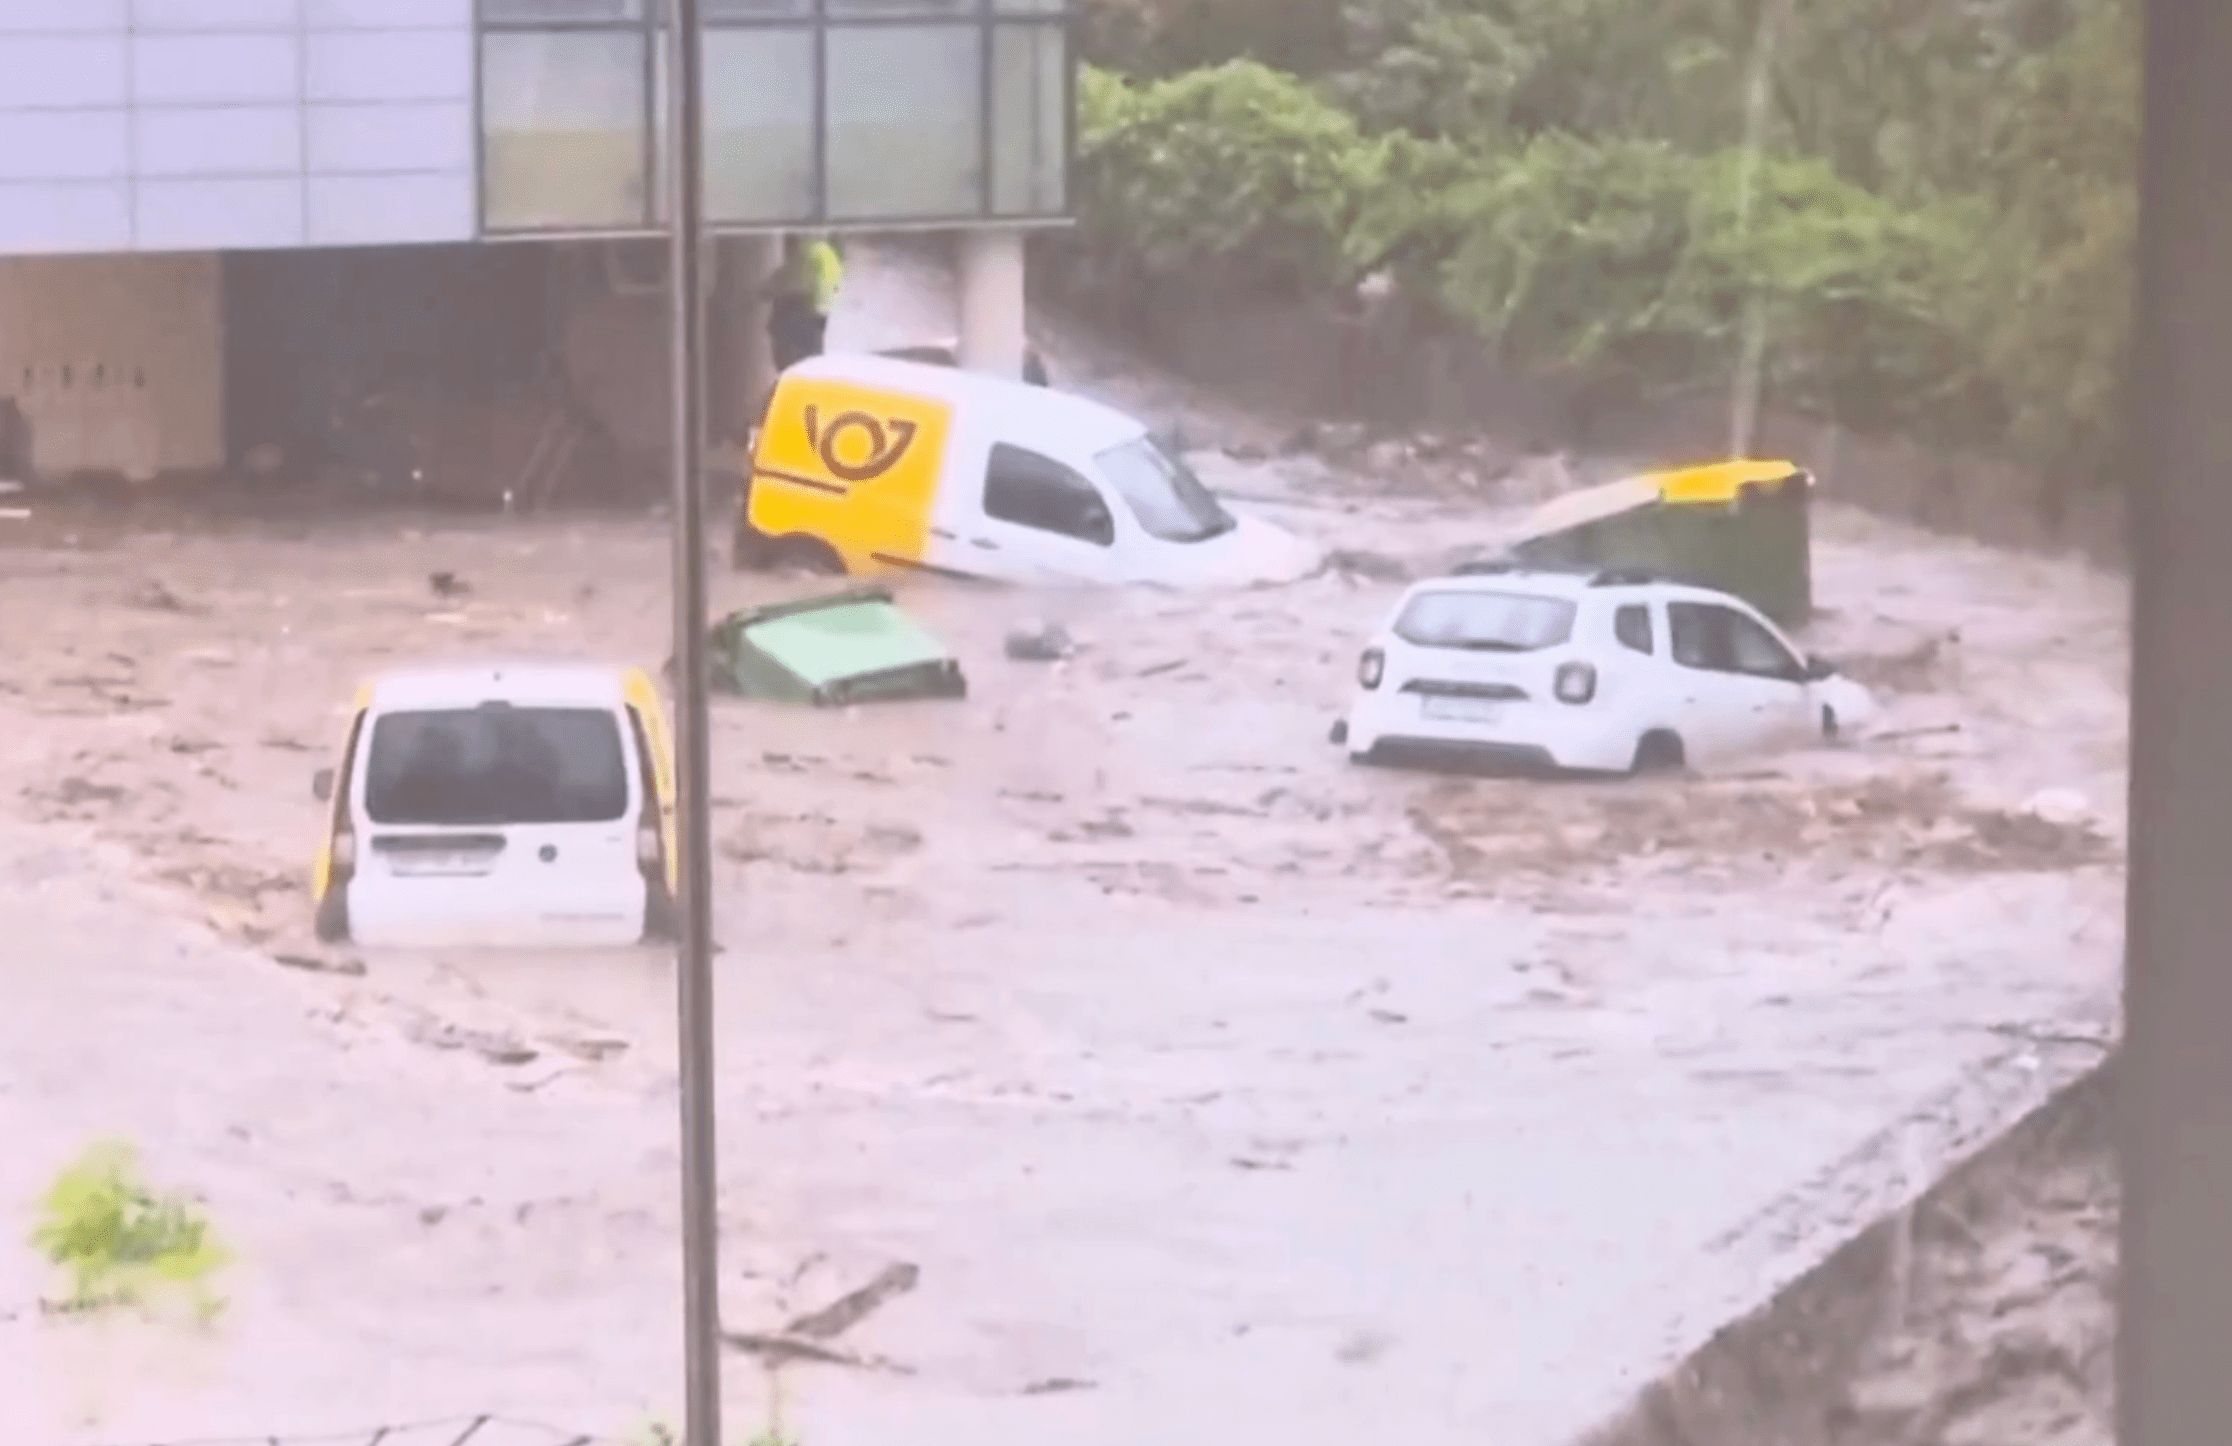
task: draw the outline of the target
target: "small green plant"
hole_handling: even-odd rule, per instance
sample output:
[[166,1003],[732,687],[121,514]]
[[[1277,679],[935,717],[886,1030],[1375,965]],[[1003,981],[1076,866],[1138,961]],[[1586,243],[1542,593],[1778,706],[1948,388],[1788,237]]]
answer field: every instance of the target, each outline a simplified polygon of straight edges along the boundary
[[[746,1439],[746,1446],[799,1446],[784,1430],[780,1418],[779,1379],[771,1379],[771,1386],[776,1387],[776,1394],[771,1395],[767,1420],[756,1434]],[[622,1446],[684,1446],[683,1433],[664,1421],[653,1420],[640,1425],[624,1439]]]
[[137,1153],[128,1143],[108,1142],[94,1146],[61,1173],[45,1195],[30,1244],[68,1276],[72,1290],[63,1308],[80,1311],[147,1304],[161,1295],[183,1297],[205,1321],[223,1307],[210,1282],[229,1260],[199,1206],[181,1194],[158,1194],[140,1179]]
[[[681,1434],[663,1422],[653,1422],[639,1427],[625,1439],[623,1446],[682,1446]],[[781,1433],[777,1427],[769,1426],[748,1440],[747,1446],[797,1446],[796,1442]]]

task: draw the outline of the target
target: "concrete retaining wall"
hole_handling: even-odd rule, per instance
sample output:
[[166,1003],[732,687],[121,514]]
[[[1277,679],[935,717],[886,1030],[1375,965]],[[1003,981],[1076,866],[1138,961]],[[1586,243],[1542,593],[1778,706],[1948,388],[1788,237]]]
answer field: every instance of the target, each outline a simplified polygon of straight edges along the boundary
[[[1881,1336],[1903,1324],[1898,1315],[1919,1235],[1933,1229],[1967,1231],[1991,1206],[2020,1210],[2009,1198],[2028,1174],[2081,1154],[2111,1151],[2117,1072],[2112,1058],[2066,1087],[1923,1194],[1913,1206],[1875,1223],[1755,1313],[1722,1329],[1669,1376],[1647,1388],[1624,1414],[1585,1438],[1580,1446],[1855,1446],[1878,1439],[1858,1416],[1851,1387],[1864,1368],[1881,1355]],[[1969,1303],[1989,1313],[1992,1301]]]

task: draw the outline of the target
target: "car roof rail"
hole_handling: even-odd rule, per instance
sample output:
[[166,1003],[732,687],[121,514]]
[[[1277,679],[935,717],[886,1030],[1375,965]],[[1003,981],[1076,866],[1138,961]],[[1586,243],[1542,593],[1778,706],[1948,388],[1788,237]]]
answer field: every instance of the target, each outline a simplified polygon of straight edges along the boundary
[[1591,587],[1626,587],[1656,584],[1666,581],[1664,577],[1650,570],[1638,568],[1611,568],[1598,572],[1591,580]]

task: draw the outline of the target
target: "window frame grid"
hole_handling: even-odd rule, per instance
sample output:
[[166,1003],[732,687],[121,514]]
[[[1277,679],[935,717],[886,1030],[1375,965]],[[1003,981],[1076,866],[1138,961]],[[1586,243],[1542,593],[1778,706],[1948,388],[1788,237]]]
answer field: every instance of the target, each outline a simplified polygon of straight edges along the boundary
[[[998,0],[972,0],[967,9],[886,14],[830,14],[829,0],[813,0],[789,12],[704,19],[705,32],[810,29],[815,59],[811,127],[814,207],[811,215],[786,220],[726,221],[707,216],[707,232],[715,236],[756,235],[797,231],[920,231],[995,226],[1005,229],[1051,229],[1072,225],[1077,174],[1077,6],[1070,0],[1055,8],[1028,8]],[[479,240],[617,239],[660,235],[660,153],[665,125],[657,84],[669,0],[646,0],[634,19],[531,19],[489,16],[489,0],[474,0],[475,225]],[[487,40],[498,35],[580,33],[638,33],[644,37],[643,112],[644,199],[640,224],[633,226],[491,226],[489,215],[485,81]],[[978,29],[978,143],[981,162],[976,213],[964,215],[926,214],[854,219],[829,216],[828,36],[834,30],[932,26]],[[1001,27],[1037,27],[1061,33],[1064,59],[1061,205],[1053,211],[1000,215],[996,208],[999,182],[995,174],[998,126],[994,56]]]

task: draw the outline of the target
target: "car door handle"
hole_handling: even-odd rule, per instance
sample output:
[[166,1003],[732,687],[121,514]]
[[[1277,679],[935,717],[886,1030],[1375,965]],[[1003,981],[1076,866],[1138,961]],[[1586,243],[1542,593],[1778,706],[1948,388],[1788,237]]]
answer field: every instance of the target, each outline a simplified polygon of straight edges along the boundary
[[984,550],[999,550],[1000,546],[996,541],[980,537],[971,539],[973,546]]

